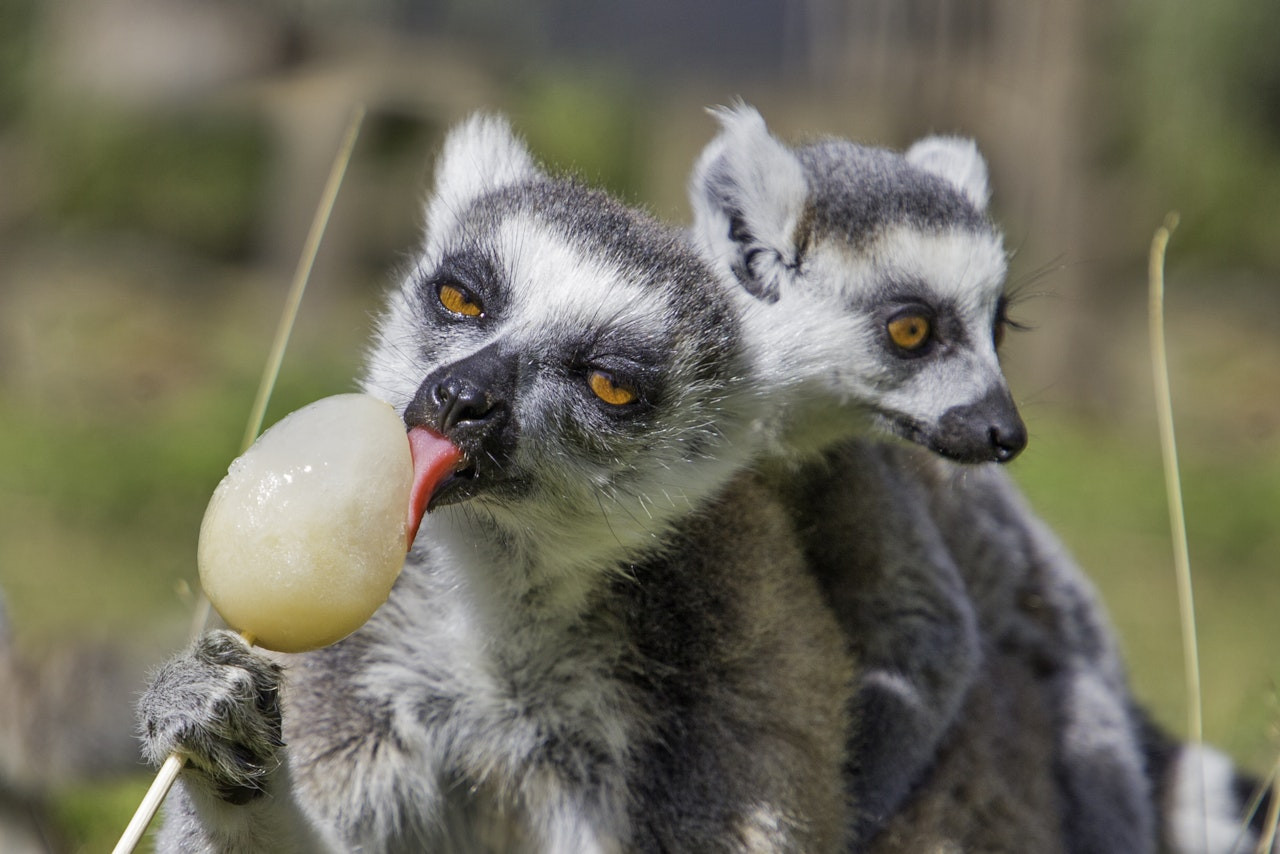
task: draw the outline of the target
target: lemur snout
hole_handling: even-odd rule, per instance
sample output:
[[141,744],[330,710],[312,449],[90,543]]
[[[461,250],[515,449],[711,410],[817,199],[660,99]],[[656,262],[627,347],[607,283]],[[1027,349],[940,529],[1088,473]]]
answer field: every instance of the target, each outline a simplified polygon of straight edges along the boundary
[[968,463],[992,462],[1007,463],[1016,457],[1026,446],[1028,439],[1026,428],[1007,389],[1001,385],[993,388],[977,401],[947,410],[939,420],[939,428],[931,443],[936,451],[956,461]]
[[1011,461],[1025,449],[1028,439],[1026,429],[1021,419],[1017,418],[1015,422],[991,426],[989,430],[990,445],[995,455],[994,462],[1005,463]]
[[467,470],[481,474],[494,474],[516,445],[516,426],[511,416],[515,389],[515,361],[501,352],[496,344],[491,344],[471,355],[432,371],[420,384],[405,413],[404,420],[409,427],[422,426],[436,430],[463,451],[470,464]]
[[451,430],[460,422],[466,421],[477,422],[498,415],[497,403],[489,391],[465,376],[449,375],[431,388],[428,393],[437,407],[441,431]]

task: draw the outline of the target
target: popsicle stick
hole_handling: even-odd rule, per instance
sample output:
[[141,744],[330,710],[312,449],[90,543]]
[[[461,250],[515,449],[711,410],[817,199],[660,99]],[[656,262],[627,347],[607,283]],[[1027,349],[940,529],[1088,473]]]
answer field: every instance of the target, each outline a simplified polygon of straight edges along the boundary
[[[285,306],[248,421],[241,448],[242,454],[252,445],[260,431],[270,397],[274,388],[297,314],[318,250],[356,141],[365,113],[364,105],[358,105],[353,112],[331,169],[290,287]],[[185,763],[185,757],[175,753],[168,756],[114,849],[112,854],[132,854],[172,787]],[[210,610],[208,599],[200,594],[192,629],[204,627]],[[251,635],[242,632],[241,636],[249,646],[254,642]]]
[[170,754],[162,765],[134,815],[114,849],[112,854],[129,854],[135,849],[171,788],[185,763],[185,758],[177,754]]

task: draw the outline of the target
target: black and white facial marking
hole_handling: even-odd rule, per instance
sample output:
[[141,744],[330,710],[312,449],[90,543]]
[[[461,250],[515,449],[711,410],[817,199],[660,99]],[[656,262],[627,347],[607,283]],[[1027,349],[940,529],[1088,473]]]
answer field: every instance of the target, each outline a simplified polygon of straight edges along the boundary
[[[488,525],[535,561],[551,551],[563,565],[597,562],[603,556],[643,547],[675,513],[686,511],[719,486],[740,463],[733,440],[747,428],[750,394],[736,313],[712,274],[677,235],[594,191],[538,173],[519,143],[477,119],[457,133],[470,134],[479,156],[450,140],[431,209],[448,213],[432,223],[425,250],[383,319],[365,384],[401,410],[408,425],[428,425],[465,451],[467,463],[436,501],[444,509],[423,523],[464,516],[474,524]],[[505,176],[497,187],[451,180],[450,144],[472,159],[503,162],[489,173]]]
[[741,107],[719,114],[723,132],[705,149],[691,180],[695,242],[734,290],[754,296],[764,306],[748,314],[748,328],[764,361],[763,373],[811,409],[818,397],[863,414],[872,425],[962,462],[1009,461],[1025,447],[1027,437],[998,362],[996,348],[1002,331],[1006,261],[1001,238],[987,216],[987,167],[971,141],[939,137],[923,139],[904,154],[833,139],[793,150],[771,136],[757,112]]
[[[834,370],[835,386],[863,403],[878,426],[959,462],[1010,461],[1025,447],[1027,435],[998,363],[997,342],[1004,325],[1004,254],[996,235],[957,229],[930,234],[908,226],[884,230],[855,254],[838,242],[817,241],[812,266],[815,281],[827,275],[838,281],[859,283],[845,292],[839,304],[843,311],[867,320],[859,337],[845,336],[845,361]],[[830,297],[817,297],[819,305]]]

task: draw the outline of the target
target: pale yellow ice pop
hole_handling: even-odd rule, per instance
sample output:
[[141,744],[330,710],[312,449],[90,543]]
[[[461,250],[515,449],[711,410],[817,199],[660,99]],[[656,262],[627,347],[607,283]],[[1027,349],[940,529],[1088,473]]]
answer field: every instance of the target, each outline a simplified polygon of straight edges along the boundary
[[[405,426],[390,405],[365,394],[343,394],[319,400],[290,414],[268,430],[232,465],[212,496],[200,530],[197,558],[201,584],[211,603],[226,622],[264,648],[295,653],[331,644],[359,628],[387,599],[425,507],[425,498],[411,497],[416,475]],[[447,449],[432,462],[437,470],[450,470],[462,455],[441,438]]]

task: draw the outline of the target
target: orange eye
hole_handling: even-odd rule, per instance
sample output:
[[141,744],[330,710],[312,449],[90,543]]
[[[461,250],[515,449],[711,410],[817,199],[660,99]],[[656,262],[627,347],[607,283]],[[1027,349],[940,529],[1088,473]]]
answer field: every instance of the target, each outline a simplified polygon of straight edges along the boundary
[[438,292],[439,300],[444,307],[451,312],[470,317],[480,317],[483,313],[482,307],[478,302],[473,300],[467,292],[460,288],[449,284],[440,285]]
[[895,345],[905,350],[912,351],[918,349],[928,342],[931,332],[931,324],[927,317],[920,315],[913,314],[898,317],[888,322],[887,329],[891,339]]
[[597,370],[591,373],[589,377],[589,385],[594,394],[606,403],[617,406],[625,405],[634,402],[639,398],[635,390],[627,386],[615,383],[613,377],[605,372]]

